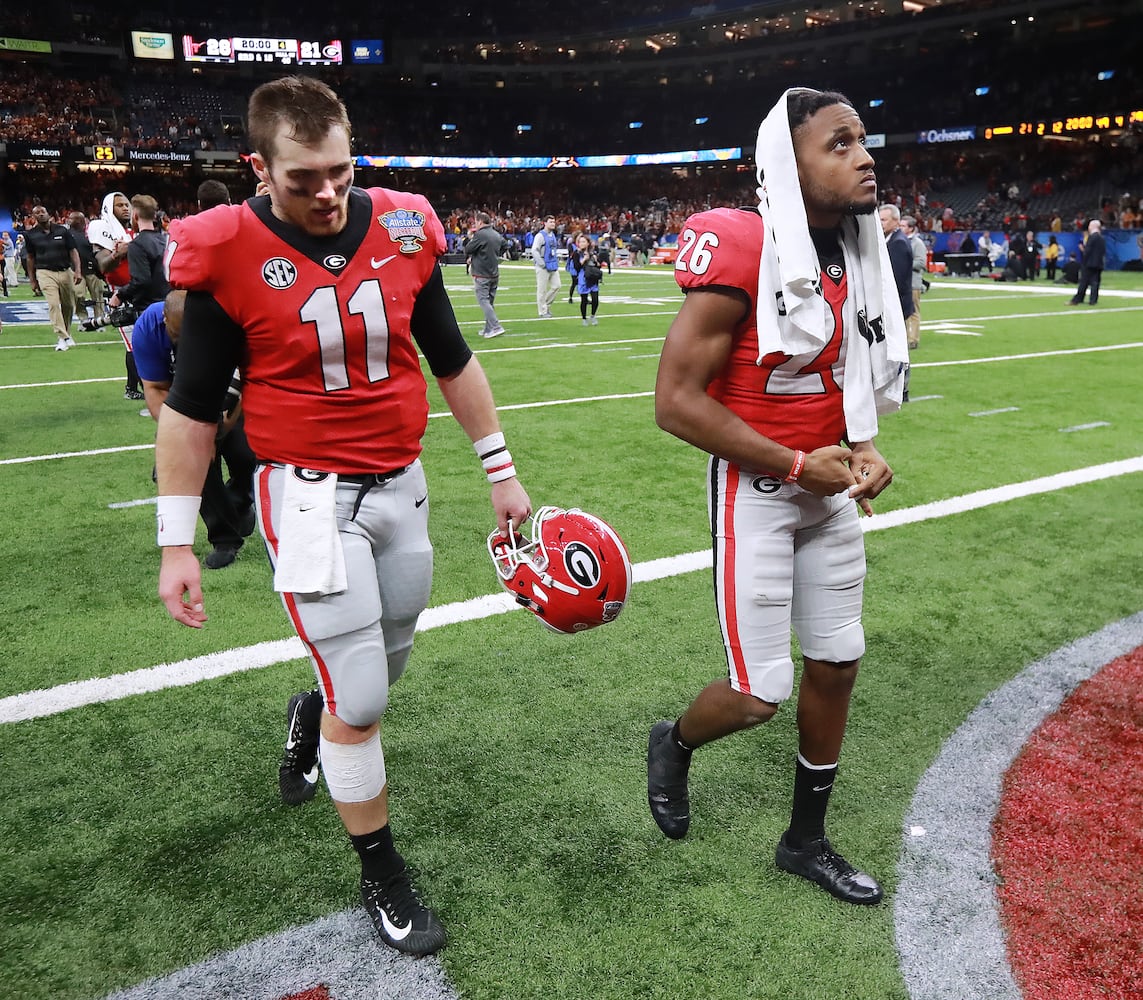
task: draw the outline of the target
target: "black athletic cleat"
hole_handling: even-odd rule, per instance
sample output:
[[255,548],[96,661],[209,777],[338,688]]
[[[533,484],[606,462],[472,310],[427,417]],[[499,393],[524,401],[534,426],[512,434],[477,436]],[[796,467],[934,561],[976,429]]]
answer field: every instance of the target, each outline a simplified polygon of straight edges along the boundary
[[313,798],[316,792],[319,769],[318,759],[320,728],[320,723],[311,730],[306,727],[307,714],[303,709],[308,698],[322,698],[317,690],[296,693],[289,701],[287,714],[288,728],[286,743],[279,770],[279,783],[281,798],[285,804],[293,806],[301,805]]
[[789,847],[784,833],[777,847],[775,859],[777,867],[782,870],[802,877],[816,884],[840,900],[855,904],[872,905],[881,901],[884,892],[873,877],[855,868],[833,849],[827,838],[813,841],[800,851]]
[[385,882],[361,879],[361,896],[363,904],[382,940],[394,949],[415,956],[423,956],[435,953],[446,944],[446,933],[434,914],[423,903],[416,888],[412,884],[410,871],[406,868]]
[[691,753],[679,747],[670,736],[674,723],[666,720],[656,723],[650,730],[647,759],[648,780],[648,803],[654,820],[665,835],[672,839],[680,839],[688,832],[690,818],[687,780]]

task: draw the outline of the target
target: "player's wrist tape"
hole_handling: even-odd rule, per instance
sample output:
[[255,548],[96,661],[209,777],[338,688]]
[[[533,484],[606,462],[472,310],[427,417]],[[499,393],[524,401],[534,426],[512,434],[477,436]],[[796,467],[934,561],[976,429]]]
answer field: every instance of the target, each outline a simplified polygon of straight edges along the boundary
[[475,442],[474,449],[481,460],[489,482],[493,484],[512,478],[517,475],[510,452],[506,449],[505,438],[503,432],[495,432]]
[[200,496],[158,496],[157,501],[156,517],[157,523],[157,544],[161,547],[193,544],[197,518],[201,500]]
[[784,481],[788,483],[796,483],[802,472],[806,459],[806,453],[800,450],[796,450],[793,462],[789,472]]

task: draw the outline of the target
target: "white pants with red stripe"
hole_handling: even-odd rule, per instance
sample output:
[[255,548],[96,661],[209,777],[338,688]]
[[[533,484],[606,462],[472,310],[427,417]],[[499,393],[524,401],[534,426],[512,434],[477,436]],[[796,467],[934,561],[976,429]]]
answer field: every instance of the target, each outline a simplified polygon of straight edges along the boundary
[[791,654],[791,626],[805,657],[838,664],[859,659],[866,649],[861,618],[866,561],[856,503],[844,493],[823,499],[768,475],[750,472],[722,459],[712,458],[709,465],[708,502],[714,548],[715,599],[728,660],[730,683],[734,689],[777,705],[792,694],[794,670]]
[[[339,480],[336,491],[337,522],[346,565],[347,590],[329,595],[282,593],[281,598],[293,626],[309,652],[328,711],[349,725],[364,727],[378,721],[387,707],[389,686],[403,673],[411,652],[417,619],[428,603],[431,589],[433,554],[428,534],[427,488],[422,464],[417,460],[405,473],[365,493],[354,516],[362,487]],[[285,469],[261,464],[255,475],[258,522],[272,560],[275,564]]]

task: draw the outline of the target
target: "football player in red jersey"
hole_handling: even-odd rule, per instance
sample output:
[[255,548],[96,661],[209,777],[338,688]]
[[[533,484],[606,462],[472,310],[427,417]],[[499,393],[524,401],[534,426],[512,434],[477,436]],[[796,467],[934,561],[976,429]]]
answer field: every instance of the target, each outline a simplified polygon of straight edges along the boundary
[[172,224],[167,252],[171,284],[188,290],[176,374],[159,421],[156,445],[161,596],[172,618],[196,629],[206,622],[198,561],[191,549],[198,498],[213,449],[217,417],[235,366],[242,371],[247,438],[260,461],[255,482],[258,517],[287,613],[311,656],[325,707],[320,717],[320,758],[329,791],[362,864],[361,898],[382,939],[396,949],[417,955],[435,952],[446,942],[443,928],[418,895],[390,833],[385,762],[378,731],[390,687],[406,666],[418,616],[429,600],[432,564],[425,477],[419,458],[429,410],[417,347],[421,348],[451,411],[472,440],[490,481],[492,503],[500,530],[522,523],[532,510],[504,442],[488,381],[460,333],[437,261],[446,249],[444,230],[429,203],[420,195],[354,187],[348,116],[333,90],[311,78],[289,77],[260,86],[251,96],[247,117],[254,171],[269,191],[238,206],[223,205]]
[[[127,256],[134,233],[131,227],[131,203],[123,192],[110,192],[103,200],[100,218],[92,221],[88,228],[88,237],[94,248],[98,269],[114,292],[131,281]],[[125,344],[125,368],[127,377],[124,396],[128,400],[139,400],[144,398],[132,350],[131,336],[132,326],[118,327]]]
[[[713,210],[690,217],[681,236],[675,275],[686,296],[665,340],[656,385],[656,417],[660,427],[710,453],[708,497],[714,548],[716,600],[730,675],[705,687],[676,722],[660,721],[651,730],[648,753],[648,800],[653,817],[667,837],[681,838],[690,826],[688,774],[692,751],[718,738],[768,721],[793,691],[790,627],[798,634],[805,662],[796,706],[799,737],[791,821],[777,848],[776,863],[849,902],[871,904],[882,899],[879,884],[835,853],[825,835],[825,817],[864,641],[861,616],[865,555],[857,511],[889,485],[893,473],[871,440],[851,440],[843,397],[852,360],[864,346],[846,333],[849,325],[868,327],[849,301],[870,263],[844,250],[843,241],[859,248],[858,232],[877,205],[877,189],[861,119],[840,94],[795,89],[779,104],[787,148],[792,144],[788,197],[805,203],[801,225],[812,282],[805,282],[820,319],[817,350],[802,356],[760,350],[759,322],[777,323],[790,300],[759,291],[765,270],[764,243],[771,240],[779,256],[793,244],[790,231],[769,232],[760,210]],[[770,202],[781,196],[768,176]],[[875,251],[881,233],[868,229]]]

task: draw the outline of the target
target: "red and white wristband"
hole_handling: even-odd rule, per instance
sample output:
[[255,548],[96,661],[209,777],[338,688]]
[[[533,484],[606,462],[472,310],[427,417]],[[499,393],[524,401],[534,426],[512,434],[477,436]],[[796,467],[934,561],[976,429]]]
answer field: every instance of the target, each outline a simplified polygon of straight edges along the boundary
[[158,496],[156,512],[157,528],[157,543],[160,547],[190,545],[194,542],[196,524],[201,500],[200,496]]
[[511,454],[506,447],[504,433],[496,432],[474,442],[474,448],[481,461],[489,482],[493,484],[512,478],[517,475]]
[[801,450],[796,450],[793,462],[789,472],[784,481],[788,483],[796,483],[803,470],[806,459],[806,453]]

